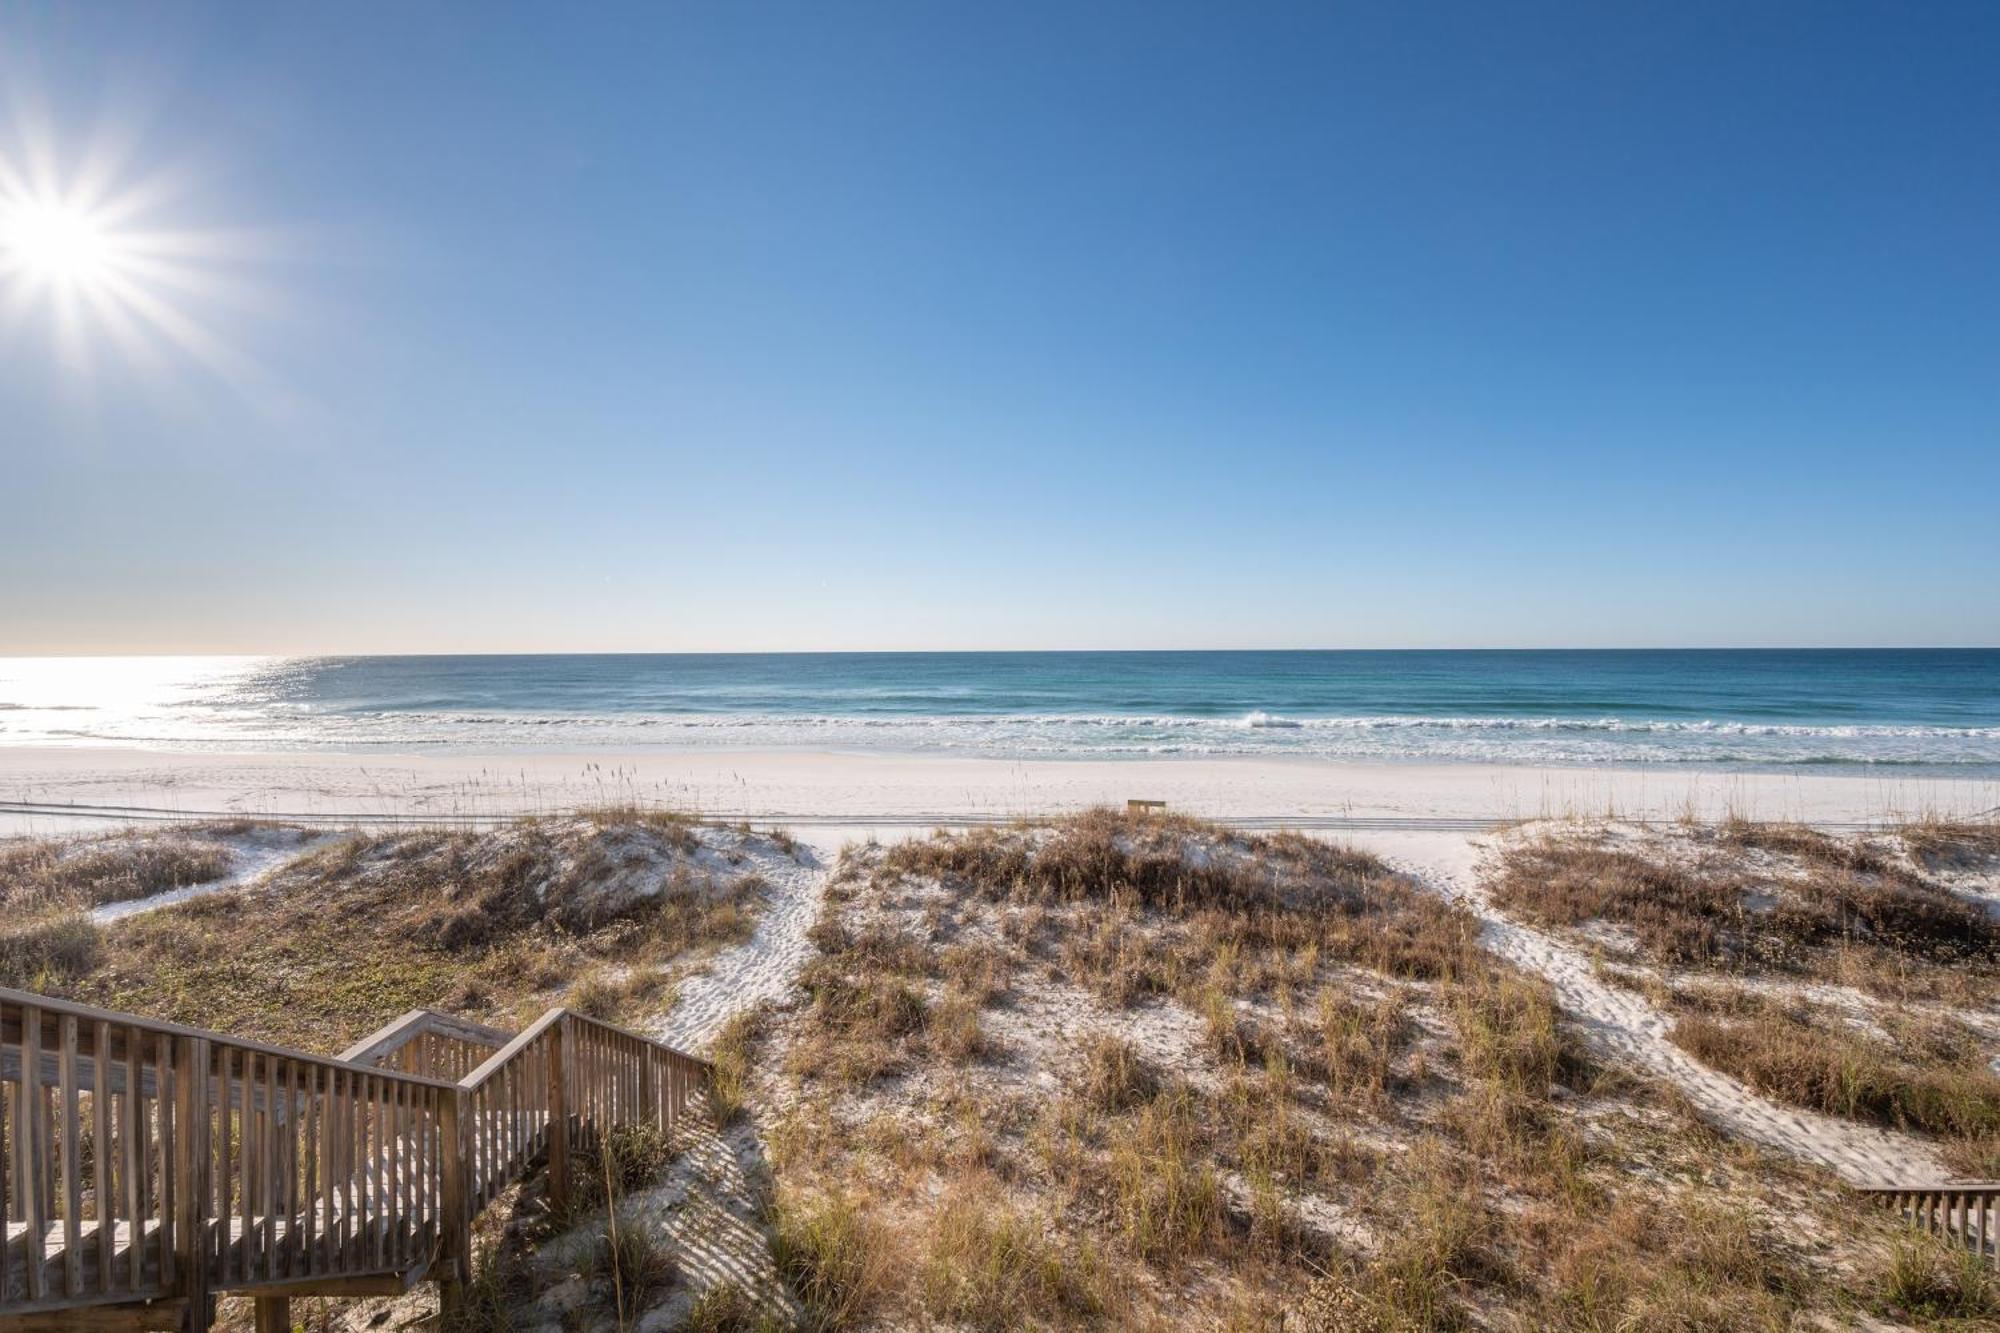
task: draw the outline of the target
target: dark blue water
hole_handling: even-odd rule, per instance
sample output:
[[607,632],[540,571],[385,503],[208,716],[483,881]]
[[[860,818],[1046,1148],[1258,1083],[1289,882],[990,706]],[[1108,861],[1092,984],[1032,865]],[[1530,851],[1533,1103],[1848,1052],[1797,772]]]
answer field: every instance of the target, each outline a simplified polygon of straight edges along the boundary
[[1896,765],[2000,771],[2000,650],[1691,650],[615,655],[126,660],[127,675],[112,682],[22,659],[0,662],[0,741],[482,750],[827,747],[1040,756],[1280,754],[1326,757],[1597,763]]

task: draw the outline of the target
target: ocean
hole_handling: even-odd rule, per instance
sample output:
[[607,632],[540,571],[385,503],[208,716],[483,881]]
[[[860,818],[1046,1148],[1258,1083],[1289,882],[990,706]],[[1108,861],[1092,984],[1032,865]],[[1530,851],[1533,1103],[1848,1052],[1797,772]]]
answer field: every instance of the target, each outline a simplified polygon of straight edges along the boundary
[[1961,776],[2000,776],[2000,649],[1871,650],[1299,651],[0,659],[0,745],[478,753],[794,748],[952,753],[1014,758],[1225,756],[1294,756],[1340,760],[1920,769]]

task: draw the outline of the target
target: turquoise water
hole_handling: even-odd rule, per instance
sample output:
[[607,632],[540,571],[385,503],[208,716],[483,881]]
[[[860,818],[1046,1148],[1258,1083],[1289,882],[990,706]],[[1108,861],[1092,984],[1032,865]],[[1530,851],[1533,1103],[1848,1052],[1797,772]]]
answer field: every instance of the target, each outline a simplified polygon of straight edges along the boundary
[[1918,766],[1983,777],[2000,773],[2000,650],[1607,650],[1515,651],[604,655],[254,659],[0,659],[0,744],[492,752],[803,747],[1045,757],[1292,755],[1331,758],[1602,764]]

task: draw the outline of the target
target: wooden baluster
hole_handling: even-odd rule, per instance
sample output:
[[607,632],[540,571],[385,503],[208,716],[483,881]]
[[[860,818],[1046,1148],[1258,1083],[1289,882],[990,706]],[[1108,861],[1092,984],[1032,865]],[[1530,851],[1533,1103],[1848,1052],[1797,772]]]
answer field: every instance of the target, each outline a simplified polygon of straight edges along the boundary
[[175,1042],[175,1116],[177,1126],[173,1152],[178,1176],[174,1237],[180,1293],[188,1299],[188,1333],[204,1333],[208,1326],[209,1248],[205,1240],[208,1217],[210,1147],[208,1078],[212,1051],[205,1038],[181,1037]]
[[584,1092],[585,1115],[587,1126],[585,1137],[593,1150],[599,1147],[599,1133],[602,1122],[602,1103],[599,1076],[601,1067],[599,1042],[594,1027],[587,1023],[578,1025],[583,1037],[579,1053],[583,1056],[582,1080]]
[[363,1238],[363,1205],[360,1197],[365,1170],[364,1139],[365,1122],[362,1115],[361,1092],[363,1076],[353,1072],[343,1074],[345,1089],[341,1105],[343,1118],[342,1150],[345,1158],[343,1173],[345,1196],[341,1238],[342,1272],[358,1268]]
[[177,1168],[176,1150],[178,1137],[186,1131],[180,1120],[175,1085],[183,1073],[174,1061],[174,1041],[165,1033],[152,1033],[151,1044],[154,1052],[155,1088],[154,1107],[158,1121],[157,1152],[158,1191],[157,1196],[159,1285],[165,1291],[175,1290],[177,1283],[176,1262],[179,1194],[185,1187]]
[[256,1199],[256,1178],[261,1155],[257,1142],[254,1105],[255,1061],[252,1051],[239,1051],[238,1177],[238,1213],[241,1233],[238,1257],[238,1275],[245,1282],[253,1280],[256,1272],[254,1247],[256,1234],[254,1211]]
[[350,1071],[338,1070],[334,1073],[336,1092],[328,1107],[336,1122],[331,1134],[337,1169],[339,1212],[336,1226],[330,1227],[329,1271],[347,1272],[353,1210],[353,1130],[351,1114],[353,1075]]
[[[38,1109],[40,1120],[40,1136],[38,1140],[38,1158],[42,1175],[41,1193],[47,1220],[53,1233],[58,1223],[61,1203],[57,1174],[58,1103],[60,1095],[59,1085],[49,1083],[46,1069],[39,1088]],[[55,1045],[44,1045],[44,1058],[55,1054],[60,1043],[58,1018]],[[44,1043],[48,1042],[50,1034],[44,1032]]]
[[63,1191],[64,1253],[64,1293],[69,1296],[79,1295],[83,1291],[81,1222],[82,1200],[80,1169],[78,1104],[81,1096],[78,1077],[78,1040],[77,1021],[73,1016],[63,1015],[60,1020],[59,1075],[59,1099],[62,1110],[60,1171]]
[[413,1239],[420,1253],[428,1253],[434,1207],[436,1159],[433,1147],[436,1089],[417,1086],[411,1089],[412,1109],[412,1135],[415,1146],[417,1167],[413,1180]]
[[433,1170],[431,1202],[434,1240],[443,1237],[445,1224],[444,1175],[450,1151],[443,1111],[453,1095],[449,1090],[435,1088],[432,1092],[432,1154]]
[[564,1073],[568,1023],[567,1017],[555,1021],[548,1030],[547,1079],[546,1095],[549,1109],[548,1156],[550,1202],[559,1213],[568,1207],[570,1183],[570,1134]]
[[27,1296],[30,1301],[43,1299],[45,1292],[44,1180],[36,1144],[42,1133],[39,1082],[41,1070],[42,1011],[36,1007],[23,1005],[20,1080],[17,1086],[17,1114],[14,1128],[17,1157],[16,1185],[22,1200],[22,1220],[27,1226],[23,1238]]
[[478,1155],[475,1179],[475,1210],[483,1208],[490,1196],[490,1181],[492,1177],[492,1125],[491,1110],[493,1098],[493,1086],[490,1080],[477,1091],[474,1099],[475,1117],[474,1132]]
[[403,1189],[403,1236],[407,1255],[416,1255],[423,1230],[423,1202],[424,1142],[423,1087],[406,1083],[403,1088],[402,1134],[405,1178]]
[[258,1247],[262,1276],[267,1279],[276,1277],[276,1243],[277,1175],[281,1165],[277,1064],[273,1056],[264,1053],[260,1058],[264,1110],[259,1123],[257,1208],[259,1219]]
[[463,1285],[469,1274],[469,1236],[471,1209],[467,1195],[465,1142],[462,1137],[461,1110],[466,1100],[458,1088],[441,1091],[438,1107],[440,1164],[439,1199],[440,1254],[439,1291],[442,1327],[452,1328],[463,1303]]
[[319,1186],[320,1212],[316,1254],[313,1267],[314,1274],[326,1274],[334,1271],[333,1253],[338,1230],[338,1158],[337,1137],[339,1130],[337,1083],[338,1070],[323,1066],[318,1072],[321,1091],[319,1117]]
[[[408,1134],[411,1156],[411,1177],[409,1189],[408,1231],[413,1256],[427,1253],[430,1179],[433,1161],[430,1151],[433,1090],[421,1085],[412,1085],[408,1088],[409,1110]],[[434,1069],[442,1053],[431,1056],[429,1067]]]
[[132,1281],[132,1292],[146,1286],[146,1216],[153,1209],[146,1187],[146,1164],[153,1159],[146,1149],[146,1093],[144,1089],[146,1048],[135,1027],[126,1027],[126,1128],[124,1132],[124,1168],[126,1172],[126,1212],[132,1224],[132,1238],[126,1247],[126,1270]]
[[315,1065],[305,1065],[301,1071],[304,1087],[303,1115],[305,1120],[303,1230],[299,1254],[300,1271],[308,1276],[318,1271],[316,1247],[319,1235],[319,1220],[321,1215],[323,1167],[320,1125],[322,1069]]
[[388,1220],[387,1243],[388,1262],[392,1265],[400,1264],[402,1229],[404,1219],[402,1192],[407,1165],[403,1158],[401,1111],[401,1096],[404,1084],[390,1080],[385,1086],[385,1113],[390,1170],[386,1213]]
[[390,1151],[393,1168],[388,1202],[389,1228],[389,1259],[392,1265],[400,1266],[404,1227],[407,1221],[404,1193],[409,1166],[406,1156],[402,1103],[406,1085],[392,1080],[386,1088]]
[[530,1125],[531,1153],[545,1155],[548,1147],[548,1093],[547,1070],[551,1037],[545,1035],[534,1047],[527,1078],[527,1087],[533,1107]]
[[111,1128],[111,1073],[109,1023],[101,1020],[94,1022],[92,1029],[94,1082],[92,1098],[93,1166],[93,1196],[97,1227],[97,1259],[96,1286],[99,1291],[111,1290],[115,1239],[116,1197],[113,1186],[113,1144]]
[[525,1131],[526,1123],[526,1081],[521,1061],[517,1060],[507,1068],[510,1110],[509,1139],[510,1149],[510,1178],[519,1175],[525,1167],[527,1148]]
[[373,1084],[372,1075],[356,1076],[353,1108],[356,1119],[356,1178],[357,1200],[355,1211],[356,1242],[353,1263],[356,1270],[367,1268],[372,1257],[373,1235],[371,1229],[375,1214],[375,1200],[371,1197],[375,1178],[375,1160],[372,1153],[372,1112],[370,1102]]
[[373,1263],[378,1270],[386,1266],[388,1237],[385,1222],[388,1211],[385,1205],[387,1196],[386,1132],[387,1128],[386,1104],[387,1090],[383,1080],[378,1076],[370,1078],[371,1151],[371,1168],[373,1175],[373,1195],[368,1214],[373,1224]]
[[283,1272],[288,1277],[297,1275],[300,1257],[299,1176],[300,1162],[298,1145],[303,1123],[298,1101],[300,1086],[298,1061],[287,1058],[283,1063],[281,1084],[283,1100],[282,1121],[283,1166],[282,1187],[284,1215]]
[[396,1084],[383,1079],[377,1103],[382,1154],[382,1204],[378,1210],[383,1220],[379,1264],[387,1268],[396,1256],[396,1108]]
[[351,1072],[343,1075],[344,1091],[341,1106],[343,1121],[342,1150],[345,1160],[343,1175],[346,1205],[342,1225],[342,1265],[346,1272],[358,1267],[362,1234],[363,1205],[360,1198],[365,1166],[362,1148],[365,1123],[362,1114],[361,1094],[362,1076]]
[[231,1228],[235,1205],[233,1188],[235,1155],[234,1110],[236,1099],[234,1088],[231,1047],[215,1042],[211,1047],[215,1074],[214,1114],[212,1144],[215,1155],[213,1178],[214,1194],[210,1201],[211,1224],[214,1238],[216,1286],[222,1285],[230,1277],[232,1260]]
[[510,1095],[512,1103],[512,1115],[511,1138],[513,1147],[511,1176],[517,1177],[525,1171],[531,1152],[528,1133],[529,1113],[529,1085],[527,1060],[523,1058],[516,1061],[510,1071]]
[[489,1183],[492,1177],[492,1084],[490,1079],[475,1095],[475,1122],[474,1131],[478,1150],[476,1161],[475,1188],[475,1208],[483,1208],[489,1197]]
[[394,1229],[396,1220],[395,1193],[397,1166],[393,1156],[395,1151],[393,1102],[394,1084],[378,1077],[375,1083],[375,1155],[380,1173],[378,1192],[372,1214],[376,1223],[376,1268],[387,1267],[393,1256]]
[[413,1130],[417,1147],[418,1169],[415,1179],[415,1204],[416,1235],[420,1250],[427,1246],[433,1235],[435,1172],[436,1159],[432,1139],[435,1128],[435,1089],[417,1088],[414,1092]]

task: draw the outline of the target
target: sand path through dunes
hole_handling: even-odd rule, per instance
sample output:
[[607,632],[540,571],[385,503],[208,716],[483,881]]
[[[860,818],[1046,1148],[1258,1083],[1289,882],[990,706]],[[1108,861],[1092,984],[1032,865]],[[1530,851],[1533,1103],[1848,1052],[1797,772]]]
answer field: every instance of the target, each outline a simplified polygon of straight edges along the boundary
[[1623,1058],[1677,1086],[1708,1121],[1726,1132],[1828,1168],[1853,1185],[1944,1183],[1952,1177],[1931,1145],[1915,1136],[1869,1127],[1772,1102],[1740,1082],[1697,1061],[1668,1039],[1671,1020],[1642,996],[1597,979],[1589,957],[1548,934],[1515,921],[1490,904],[1479,881],[1477,844],[1467,837],[1448,847],[1431,839],[1418,855],[1383,853],[1390,865],[1473,910],[1483,921],[1483,941],[1495,954],[1550,981],[1562,1006],[1580,1020],[1588,1039],[1607,1055]]
[[[795,1326],[801,1314],[777,1268],[763,1220],[769,1173],[755,1122],[745,1118],[716,1130],[702,1106],[687,1121],[688,1146],[658,1186],[627,1201],[632,1219],[646,1223],[671,1242],[683,1279],[683,1292],[639,1318],[635,1333],[658,1333],[685,1326],[697,1295],[720,1287],[735,1286],[780,1326]],[[677,1004],[654,1032],[659,1039],[689,1053],[705,1054],[730,1018],[759,1005],[786,998],[815,949],[807,934],[817,919],[832,866],[846,837],[800,841],[792,868],[761,867],[772,887],[751,939],[714,955],[705,970],[682,981]]]
[[660,1040],[691,1053],[702,1054],[732,1016],[747,1009],[788,996],[814,947],[806,935],[818,916],[831,865],[837,858],[837,849],[822,840],[800,841],[796,866],[786,870],[764,869],[771,882],[770,894],[750,940],[717,953],[705,970],[682,981],[676,1006],[654,1032]]
[[91,921],[100,926],[195,898],[244,887],[316,850],[329,835],[315,831],[281,828],[257,828],[228,840],[232,861],[230,871],[218,879],[159,892],[145,897],[101,904],[90,911]]

